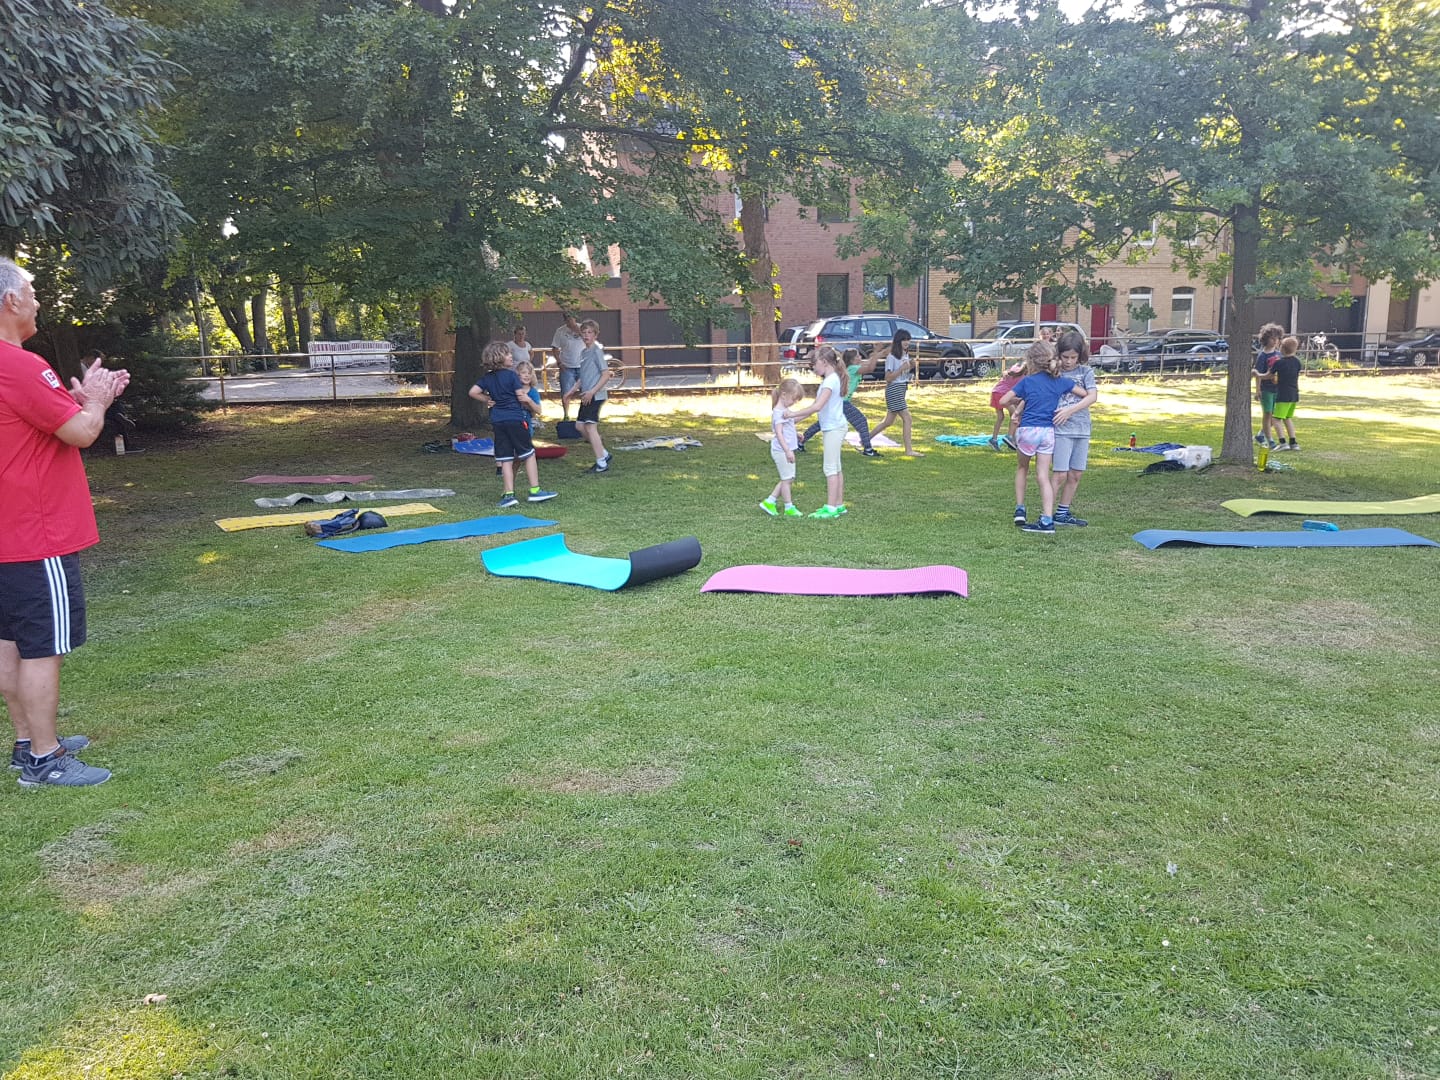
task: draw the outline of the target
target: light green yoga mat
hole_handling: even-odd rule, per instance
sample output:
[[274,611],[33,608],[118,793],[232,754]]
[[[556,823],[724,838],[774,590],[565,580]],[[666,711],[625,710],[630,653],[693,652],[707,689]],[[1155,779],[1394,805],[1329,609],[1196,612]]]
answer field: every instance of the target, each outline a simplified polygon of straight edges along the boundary
[[1244,517],[1265,513],[1301,515],[1320,518],[1335,516],[1359,515],[1372,516],[1440,513],[1440,493],[1403,500],[1367,502],[1363,501],[1290,501],[1255,499],[1236,499],[1222,502],[1223,507]]

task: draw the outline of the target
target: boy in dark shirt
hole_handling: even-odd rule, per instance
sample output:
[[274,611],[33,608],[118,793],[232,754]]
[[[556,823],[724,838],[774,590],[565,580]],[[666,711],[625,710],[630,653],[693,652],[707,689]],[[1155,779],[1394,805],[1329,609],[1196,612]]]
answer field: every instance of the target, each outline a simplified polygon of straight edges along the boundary
[[1273,366],[1271,372],[1275,388],[1273,414],[1275,435],[1281,436],[1280,426],[1283,421],[1285,430],[1284,435],[1288,435],[1288,447],[1282,436],[1276,449],[1294,451],[1299,449],[1295,434],[1293,415],[1299,398],[1298,381],[1302,366],[1297,354],[1300,341],[1294,336],[1287,336],[1280,342],[1280,356]]
[[1275,385],[1272,375],[1272,370],[1279,357],[1277,347],[1284,333],[1283,328],[1274,322],[1261,327],[1258,333],[1259,351],[1254,362],[1256,388],[1262,412],[1261,432],[1254,437],[1258,445],[1272,449],[1276,448],[1276,441],[1271,435],[1279,433],[1278,425],[1273,424],[1273,408],[1275,400]]
[[469,392],[470,397],[490,405],[490,420],[493,428],[495,459],[502,472],[504,491],[498,507],[509,508],[518,505],[514,487],[514,467],[517,459],[525,463],[529,485],[528,502],[542,502],[556,497],[556,493],[539,489],[538,469],[526,414],[538,411],[538,406],[528,397],[526,390],[514,368],[514,356],[506,342],[491,342],[482,352],[482,377]]

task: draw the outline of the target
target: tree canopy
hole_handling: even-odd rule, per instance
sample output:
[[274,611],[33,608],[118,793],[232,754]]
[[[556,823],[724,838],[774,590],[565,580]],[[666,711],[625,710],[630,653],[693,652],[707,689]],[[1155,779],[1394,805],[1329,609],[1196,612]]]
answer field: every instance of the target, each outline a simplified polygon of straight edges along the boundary
[[167,94],[170,70],[154,49],[153,34],[141,22],[117,14],[102,2],[79,4],[65,0],[9,0],[0,34],[0,128],[4,141],[0,164],[0,249],[11,255],[23,244],[43,242],[60,246],[79,283],[95,291],[165,254],[185,214],[157,165],[155,140],[146,120]]
[[[1116,3],[1099,4],[1072,24],[1048,1],[1024,6],[1014,24],[995,24],[988,34],[987,80],[940,99],[955,166],[924,184],[889,191],[859,238],[905,260],[930,259],[955,276],[949,288],[958,297],[1024,293],[1065,278],[1086,301],[1106,296],[1105,264],[1121,260],[1137,238],[1168,237],[1176,259],[1213,282],[1233,281],[1224,456],[1249,460],[1249,346],[1255,326],[1253,299],[1264,292],[1319,296],[1328,286],[1346,292],[1354,275],[1408,285],[1440,276],[1440,188],[1436,168],[1437,23],[1434,4],[1370,4],[1308,0],[1151,0],[1132,15]],[[909,229],[893,228],[896,207],[903,207]],[[937,71],[960,63],[954,55],[936,57]]]

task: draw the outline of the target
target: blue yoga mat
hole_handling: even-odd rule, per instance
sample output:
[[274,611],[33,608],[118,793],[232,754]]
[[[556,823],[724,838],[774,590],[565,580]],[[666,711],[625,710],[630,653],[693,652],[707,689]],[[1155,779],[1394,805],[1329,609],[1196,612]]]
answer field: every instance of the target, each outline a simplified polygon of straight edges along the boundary
[[1329,548],[1352,547],[1429,546],[1440,547],[1440,543],[1394,528],[1371,528],[1333,531],[1249,531],[1245,532],[1145,530],[1134,535],[1133,539],[1152,550],[1164,546],[1211,546],[1261,548]]
[[558,523],[550,520],[533,519],[523,516],[490,516],[490,517],[371,535],[359,535],[320,541],[318,546],[346,552],[369,552],[434,541],[458,539],[499,534],[518,530],[551,526]]
[[480,555],[488,572],[500,576],[524,577],[613,591],[680,573],[699,564],[701,553],[698,541],[692,537],[638,550],[625,559],[598,557],[574,553],[567,548],[564,534],[553,534],[486,550]]

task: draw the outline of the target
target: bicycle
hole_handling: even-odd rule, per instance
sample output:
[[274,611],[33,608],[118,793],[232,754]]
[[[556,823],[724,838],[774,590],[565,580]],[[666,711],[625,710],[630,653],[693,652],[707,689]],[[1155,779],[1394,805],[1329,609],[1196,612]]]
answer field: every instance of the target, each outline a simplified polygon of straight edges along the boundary
[[1303,360],[1307,368],[1329,364],[1337,364],[1340,359],[1339,349],[1334,343],[1330,341],[1324,332],[1309,335],[1304,344]]
[[613,355],[606,353],[606,360],[607,366],[611,374],[611,378],[606,388],[607,392],[620,389],[626,380],[627,374],[627,369],[623,361]]

